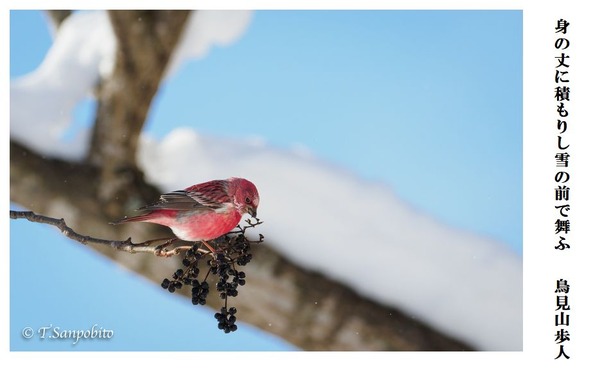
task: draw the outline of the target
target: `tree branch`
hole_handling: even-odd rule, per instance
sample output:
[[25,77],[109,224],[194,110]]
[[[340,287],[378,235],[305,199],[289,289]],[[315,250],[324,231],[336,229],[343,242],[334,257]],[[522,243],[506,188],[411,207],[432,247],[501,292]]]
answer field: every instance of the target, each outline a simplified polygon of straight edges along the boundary
[[136,163],[138,142],[152,100],[159,86],[170,57],[176,46],[188,18],[189,11],[111,11],[109,15],[117,41],[116,60],[112,76],[100,83],[97,91],[98,105],[89,152],[87,158],[88,163],[100,169],[98,192],[98,199],[107,214],[117,217],[119,213],[119,203],[127,201],[129,194],[127,189],[134,181],[143,181],[143,174],[138,168]]
[[[94,237],[83,235],[76,232],[66,224],[64,219],[58,219],[36,214],[30,211],[18,211],[10,210],[10,219],[26,219],[32,222],[47,224],[57,227],[65,236],[78,242],[84,245],[93,244],[105,245],[117,250],[124,251],[130,253],[150,253],[160,257],[169,257],[180,254],[184,251],[189,250],[192,246],[178,246],[168,250],[167,246],[175,240],[169,238],[148,240],[140,243],[133,243],[130,236],[127,240],[122,241],[101,239]],[[209,250],[198,248],[201,253],[210,253]],[[161,245],[151,246],[153,242],[163,242]]]
[[[302,349],[311,350],[471,350],[470,346],[446,336],[395,309],[359,295],[348,287],[321,274],[299,267],[264,243],[251,246],[254,259],[246,267],[247,281],[243,292],[234,298],[240,320],[277,335]],[[140,240],[170,236],[170,231],[154,224],[135,224],[109,225],[111,219],[99,210],[94,190],[96,169],[84,163],[75,163],[42,157],[12,140],[10,162],[11,200],[39,214],[60,215],[69,221],[70,227],[79,232],[93,232],[93,235],[117,239],[121,237],[135,237]],[[182,266],[175,258],[159,262],[153,253],[139,253],[134,256],[126,252],[116,251],[110,246],[93,244],[89,246],[158,285]],[[145,199],[148,203],[158,198],[160,192],[145,182],[130,189],[132,196]],[[220,299],[209,297],[207,305],[216,309],[222,305]],[[191,293],[188,287],[175,292],[189,297]]]
[[50,10],[46,11],[50,17],[55,28],[58,29],[63,22],[67,17],[71,15],[72,11],[68,10]]

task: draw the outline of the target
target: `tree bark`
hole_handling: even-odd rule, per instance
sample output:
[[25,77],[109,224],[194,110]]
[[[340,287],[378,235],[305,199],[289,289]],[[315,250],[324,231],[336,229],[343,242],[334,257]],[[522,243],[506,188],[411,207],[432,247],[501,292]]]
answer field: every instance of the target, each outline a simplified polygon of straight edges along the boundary
[[[113,226],[107,223],[127,214],[132,208],[157,200],[161,192],[145,180],[136,163],[138,141],[152,99],[158,88],[171,54],[182,32],[188,13],[179,11],[111,11],[111,19],[119,45],[114,75],[98,87],[98,110],[88,157],[84,162],[71,162],[45,157],[12,140],[10,146],[10,172],[11,200],[34,212],[57,218],[64,218],[68,225],[80,234],[113,240],[124,240],[131,236],[137,243],[153,238],[173,236],[168,229],[152,224],[126,224]],[[232,301],[238,309],[238,319],[277,335],[304,350],[471,350],[470,346],[440,333],[393,308],[381,304],[356,293],[348,286],[290,262],[285,256],[264,243],[253,246],[253,259],[245,268],[247,282]],[[182,265],[178,258],[162,259],[149,254],[132,254],[117,251],[107,246],[89,245],[95,250],[155,283],[169,277]],[[221,300],[212,292],[207,304],[216,309],[221,308]],[[185,287],[177,292],[190,296],[190,290]]]

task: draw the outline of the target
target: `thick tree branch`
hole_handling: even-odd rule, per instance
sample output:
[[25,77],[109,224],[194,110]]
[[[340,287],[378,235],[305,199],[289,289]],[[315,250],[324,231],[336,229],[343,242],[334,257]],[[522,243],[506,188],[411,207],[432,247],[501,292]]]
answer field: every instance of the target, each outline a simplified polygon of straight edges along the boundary
[[139,137],[152,100],[158,88],[171,55],[176,46],[188,18],[189,11],[110,11],[110,18],[117,41],[116,60],[112,76],[100,83],[97,93],[99,102],[87,161],[92,165],[100,168],[98,198],[107,213],[116,217],[119,211],[119,203],[128,198],[127,189],[131,183],[143,177],[136,164],[137,150]]
[[[240,294],[234,300],[239,319],[277,335],[299,347],[308,350],[471,350],[469,346],[446,336],[392,308],[363,297],[345,286],[318,273],[300,268],[266,245],[253,245],[254,259],[246,266],[247,282]],[[137,224],[109,225],[111,219],[99,211],[93,188],[97,169],[88,165],[44,158],[19,144],[11,141],[11,200],[40,214],[60,216],[67,220],[72,228],[82,233],[117,240],[121,237],[134,237],[139,241],[171,236],[171,232],[153,224]],[[181,265],[177,258],[158,259],[151,253],[131,254],[114,250],[111,246],[91,244],[92,248],[157,284],[174,273]],[[151,201],[146,194],[154,194],[154,200],[160,195],[157,190],[145,183],[139,183],[130,190],[133,196]],[[210,307],[219,308],[221,303],[217,298],[207,300]],[[176,292],[190,296],[190,289],[184,288]]]

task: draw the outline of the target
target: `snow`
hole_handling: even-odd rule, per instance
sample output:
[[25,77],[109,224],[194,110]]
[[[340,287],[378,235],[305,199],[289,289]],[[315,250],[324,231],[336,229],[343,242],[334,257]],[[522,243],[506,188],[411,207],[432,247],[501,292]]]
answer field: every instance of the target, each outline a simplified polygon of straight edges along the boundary
[[[487,350],[522,350],[522,264],[519,256],[495,241],[447,226],[403,202],[385,184],[366,181],[351,172],[321,160],[302,147],[287,150],[270,147],[267,141],[256,139],[229,139],[206,136],[191,128],[176,128],[160,141],[143,135],[141,142],[139,161],[149,180],[167,191],[180,189],[206,180],[236,176],[245,177],[257,185],[262,199],[258,215],[265,223],[259,227],[269,244],[284,252],[292,261],[346,283],[361,294],[395,307],[447,333]],[[41,66],[34,72],[11,83],[11,137],[42,153],[76,159],[84,156],[88,134],[82,134],[69,146],[61,138],[62,133],[69,124],[75,105],[90,94],[96,81],[110,73],[116,44],[105,12],[83,12],[72,15],[59,29],[53,46]],[[168,72],[172,75],[186,60],[204,56],[213,44],[230,44],[240,37],[247,27],[251,17],[249,12],[196,11],[192,18]]]
[[[43,151],[49,155],[59,155],[68,159],[80,159],[84,157],[89,143],[89,132],[78,134],[77,138],[66,145],[62,138],[63,132],[72,121],[72,114],[78,102],[90,96],[94,87],[101,78],[109,76],[112,72],[115,56],[116,42],[107,13],[103,11],[95,12],[79,12],[65,19],[56,33],[55,41],[43,62],[34,72],[11,82],[11,137],[39,151]],[[213,45],[227,45],[238,39],[250,22],[251,13],[247,11],[226,12],[222,11],[196,11],[192,15],[167,70],[168,75],[174,73],[188,60],[206,55]]]
[[207,10],[194,12],[190,15],[186,29],[179,43],[178,49],[172,57],[167,72],[167,77],[175,72],[188,60],[201,58],[208,54],[209,50],[213,45],[226,46],[238,40],[248,27],[251,20],[252,13],[249,11],[243,11],[229,12]]
[[51,155],[60,155],[70,159],[82,158],[87,148],[89,134],[81,134],[67,148],[61,138],[64,129],[71,123],[73,111],[77,103],[88,96],[101,75],[110,74],[114,61],[115,41],[106,12],[85,12],[66,19],[57,32],[55,41],[41,65],[33,72],[16,80],[11,82],[11,137],[35,149]]

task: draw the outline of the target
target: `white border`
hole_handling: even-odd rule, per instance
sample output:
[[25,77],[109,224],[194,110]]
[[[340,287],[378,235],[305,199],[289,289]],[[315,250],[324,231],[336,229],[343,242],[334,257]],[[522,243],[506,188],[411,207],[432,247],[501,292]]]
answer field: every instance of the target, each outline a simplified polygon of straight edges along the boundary
[[[465,389],[523,387],[533,383],[537,388],[550,386],[556,388],[588,382],[596,372],[583,369],[598,361],[596,352],[600,350],[598,331],[598,285],[595,265],[599,258],[596,243],[600,217],[597,192],[599,135],[597,95],[600,90],[598,51],[599,30],[590,3],[581,0],[532,2],[520,1],[317,1],[287,2],[285,7],[275,1],[203,1],[201,7],[210,9],[523,9],[524,20],[524,351],[519,353],[416,353],[404,352],[382,353],[51,353],[8,353],[9,249],[5,244],[5,260],[2,274],[0,347],[3,359],[0,383],[18,382],[20,387],[59,385],[64,388],[100,388],[109,385],[142,387],[227,385],[232,386],[293,387],[308,386],[317,388],[346,384],[407,388],[460,387]],[[572,58],[572,120],[569,137],[573,152],[572,217],[571,249],[569,253],[557,253],[553,248],[553,203],[551,198],[555,141],[552,94],[553,56],[553,23],[558,17],[571,21]],[[572,359],[557,361],[553,359],[558,350],[553,342],[554,286],[556,278],[567,278],[572,286],[572,340],[566,347]],[[0,15],[2,58],[0,71],[3,96],[8,96],[9,9],[75,8],[73,2],[8,1]],[[136,3],[125,1],[89,1],[84,4],[87,9],[134,8]],[[2,160],[6,192],[2,192],[4,204],[8,204],[8,158]],[[169,5],[174,8],[196,8],[201,4],[191,1],[178,1]],[[8,108],[6,102],[2,107],[5,140],[8,140]],[[150,8],[164,8],[164,2],[143,3]],[[8,218],[4,218],[3,225],[8,238]],[[8,143],[2,147],[7,157]]]

